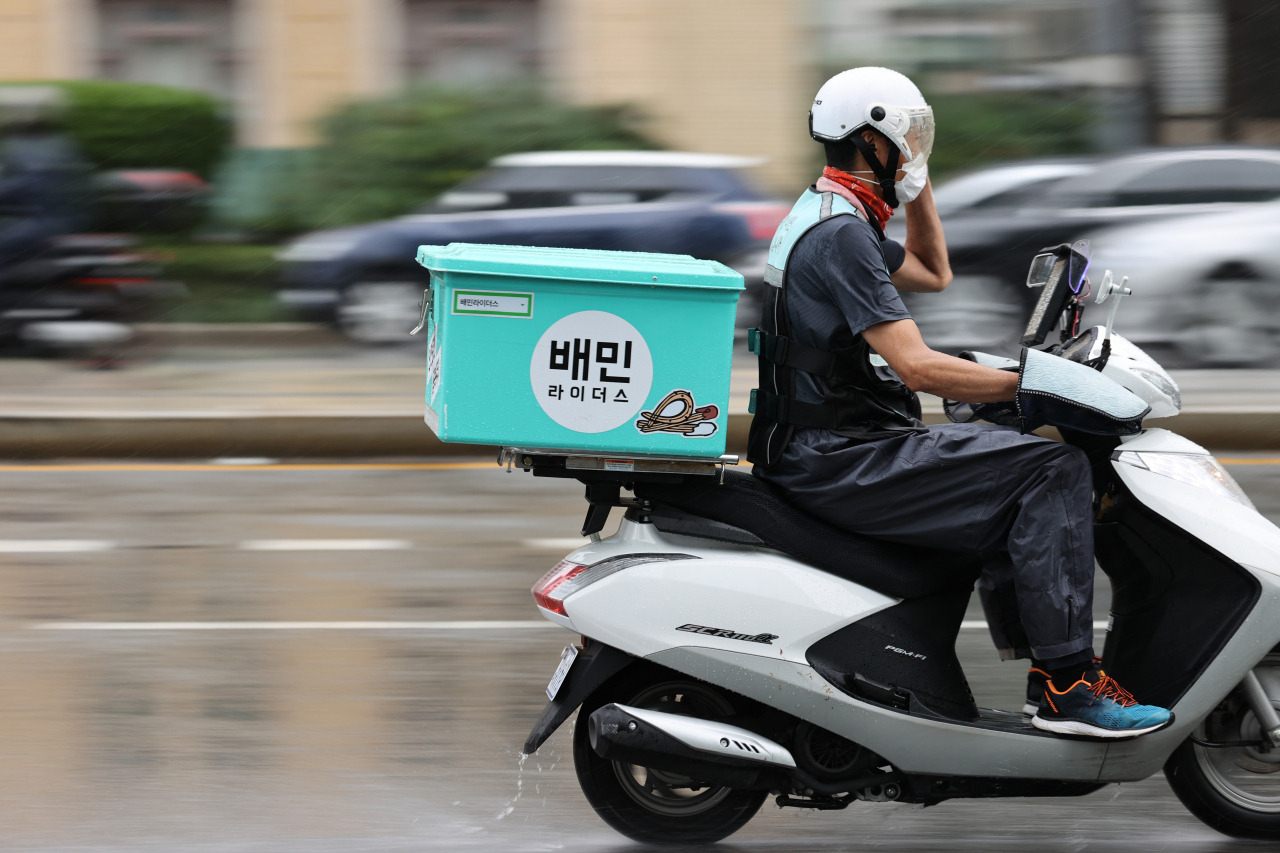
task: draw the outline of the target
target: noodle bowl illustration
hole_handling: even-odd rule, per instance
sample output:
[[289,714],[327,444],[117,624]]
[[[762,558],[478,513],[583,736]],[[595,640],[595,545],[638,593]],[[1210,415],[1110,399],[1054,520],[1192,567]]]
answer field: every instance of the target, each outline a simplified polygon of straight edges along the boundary
[[719,414],[719,408],[713,404],[697,408],[692,393],[684,389],[678,389],[671,392],[651,411],[642,411],[640,420],[636,420],[636,427],[641,433],[666,432],[682,434],[686,437],[706,437],[715,433],[718,427],[715,421]]

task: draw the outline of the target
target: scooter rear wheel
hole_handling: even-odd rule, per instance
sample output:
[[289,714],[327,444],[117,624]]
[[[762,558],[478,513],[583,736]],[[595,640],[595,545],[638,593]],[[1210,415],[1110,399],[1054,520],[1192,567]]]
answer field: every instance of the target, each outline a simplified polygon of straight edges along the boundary
[[[1227,835],[1253,839],[1280,840],[1280,749],[1264,750],[1252,747],[1204,747],[1188,739],[1169,757],[1164,769],[1172,789],[1184,805],[1203,822]],[[1242,696],[1234,692],[1198,726],[1193,736],[1198,740],[1210,742],[1261,741],[1261,728]],[[1274,706],[1280,709],[1280,655],[1271,654],[1255,670],[1264,689]]]
[[711,719],[733,716],[741,700],[707,684],[665,669],[643,665],[625,670],[590,696],[579,711],[574,733],[574,765],[584,796],[603,820],[616,830],[637,842],[655,844],[695,844],[716,842],[738,830],[756,813],[768,794],[764,791],[744,791],[698,781],[672,772],[602,758],[590,747],[587,719],[598,707],[611,703]]

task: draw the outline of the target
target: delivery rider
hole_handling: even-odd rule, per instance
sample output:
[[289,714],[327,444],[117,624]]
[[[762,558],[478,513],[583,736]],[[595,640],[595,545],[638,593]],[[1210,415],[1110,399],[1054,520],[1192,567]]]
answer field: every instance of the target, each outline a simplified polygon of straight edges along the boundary
[[[790,502],[835,526],[881,539],[988,555],[979,588],[995,642],[1003,658],[1031,658],[1027,709],[1036,727],[1061,734],[1122,738],[1145,734],[1169,724],[1168,710],[1140,704],[1102,670],[1092,648],[1093,544],[1090,466],[1079,448],[987,424],[924,425],[916,392],[977,404],[1014,400],[1019,375],[934,351],[925,344],[898,291],[941,291],[952,277],[926,167],[935,136],[933,112],[912,80],[887,68],[862,67],[840,73],[821,86],[810,111],[810,135],[825,147],[827,165],[817,183],[806,189],[781,225],[771,244],[762,325],[751,342],[761,361],[749,455],[757,475],[781,490]],[[907,236],[904,246],[885,239],[883,227],[898,206],[905,205]]]

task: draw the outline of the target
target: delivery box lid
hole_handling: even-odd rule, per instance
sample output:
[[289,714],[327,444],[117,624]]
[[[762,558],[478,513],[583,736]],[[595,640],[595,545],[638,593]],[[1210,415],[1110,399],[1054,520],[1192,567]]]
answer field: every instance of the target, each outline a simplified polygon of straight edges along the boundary
[[463,243],[452,243],[445,246],[419,246],[417,262],[431,271],[496,275],[539,279],[712,289],[743,290],[743,276],[722,264],[685,255]]

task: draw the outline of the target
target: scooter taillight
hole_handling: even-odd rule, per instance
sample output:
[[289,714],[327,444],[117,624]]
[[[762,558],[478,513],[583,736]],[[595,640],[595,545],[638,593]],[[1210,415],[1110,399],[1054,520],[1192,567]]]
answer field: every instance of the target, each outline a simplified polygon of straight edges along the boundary
[[560,587],[586,570],[587,566],[562,560],[558,563],[534,585],[531,591],[538,606],[551,612],[567,616],[562,600],[571,592],[576,590],[579,585],[573,584],[570,589],[563,590],[561,595],[557,597],[553,595]]
[[632,566],[649,563],[701,559],[693,555],[663,552],[659,553],[639,553],[616,556],[588,565],[578,564],[563,560],[551,569],[531,590],[537,604],[544,609],[568,617],[563,602],[573,594],[587,586]]

